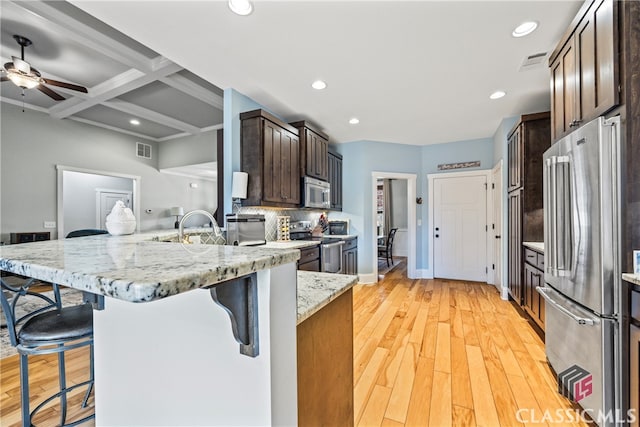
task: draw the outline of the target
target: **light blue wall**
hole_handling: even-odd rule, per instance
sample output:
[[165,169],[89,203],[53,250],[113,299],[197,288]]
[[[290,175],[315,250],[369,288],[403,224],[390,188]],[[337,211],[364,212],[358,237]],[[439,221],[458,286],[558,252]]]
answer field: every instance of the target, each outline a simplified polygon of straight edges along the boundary
[[366,141],[351,142],[337,145],[337,149],[343,156],[343,212],[339,214],[330,213],[331,217],[350,218],[353,233],[359,236],[358,264],[360,274],[373,273],[373,244],[373,216],[372,171],[385,172],[408,173],[417,175],[416,195],[423,198],[423,205],[417,205],[417,219],[421,219],[422,225],[417,227],[416,239],[417,251],[416,269],[429,269],[428,227],[428,191],[427,174],[438,172],[437,168],[438,164],[480,160],[481,165],[478,169],[488,169],[492,168],[493,148],[493,139],[483,139],[424,146],[418,146]]

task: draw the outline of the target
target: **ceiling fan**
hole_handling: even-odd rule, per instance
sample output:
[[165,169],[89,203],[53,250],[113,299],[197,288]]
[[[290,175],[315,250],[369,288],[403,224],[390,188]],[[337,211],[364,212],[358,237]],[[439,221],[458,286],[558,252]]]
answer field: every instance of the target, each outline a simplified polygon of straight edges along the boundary
[[32,41],[25,37],[18,35],[12,36],[21,47],[21,59],[12,55],[12,62],[8,62],[4,64],[3,74],[0,78],[0,81],[11,81],[16,85],[23,89],[30,89],[35,88],[57,101],[63,100],[66,98],[44,85],[46,84],[81,92],[87,93],[87,89],[81,86],[42,77],[40,72],[24,60],[24,48],[32,45]]

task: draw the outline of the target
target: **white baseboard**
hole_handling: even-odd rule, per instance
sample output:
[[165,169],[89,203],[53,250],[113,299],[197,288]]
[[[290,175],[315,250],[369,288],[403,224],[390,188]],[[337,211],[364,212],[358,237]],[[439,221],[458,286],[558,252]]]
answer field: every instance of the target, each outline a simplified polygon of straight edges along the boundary
[[433,279],[433,275],[431,270],[429,269],[417,269],[416,272],[418,278],[427,279]]
[[501,297],[503,300],[507,300],[509,299],[509,295],[508,288],[506,287],[502,287]]
[[361,284],[373,284],[377,283],[377,278],[375,274],[371,273],[366,273],[368,274],[359,274],[358,276],[359,278],[358,283]]

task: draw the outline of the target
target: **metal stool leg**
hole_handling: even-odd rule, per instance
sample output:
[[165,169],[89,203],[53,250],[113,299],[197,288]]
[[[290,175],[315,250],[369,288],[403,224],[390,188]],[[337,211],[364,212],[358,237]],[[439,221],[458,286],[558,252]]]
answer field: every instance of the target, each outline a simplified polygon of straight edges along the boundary
[[61,425],[64,425],[66,420],[67,408],[66,383],[66,374],[65,363],[64,352],[60,352],[58,355],[59,378],[60,390],[62,393],[60,396]]
[[88,400],[89,398],[94,385],[94,348],[92,343],[90,346],[90,379],[89,377],[90,382],[86,393],[83,401],[82,406],[83,408],[87,406]]
[[20,383],[21,391],[21,399],[22,421],[22,427],[31,427],[30,411],[29,390],[28,367],[28,356],[24,354],[20,354],[20,371],[21,379]]

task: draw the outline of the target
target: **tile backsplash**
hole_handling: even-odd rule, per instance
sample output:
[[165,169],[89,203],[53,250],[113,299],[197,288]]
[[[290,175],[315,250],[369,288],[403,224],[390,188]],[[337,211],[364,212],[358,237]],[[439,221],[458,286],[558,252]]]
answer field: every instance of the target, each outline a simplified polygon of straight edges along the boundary
[[277,216],[291,216],[291,222],[302,221],[310,221],[313,227],[316,225],[320,216],[323,212],[319,211],[301,210],[291,210],[267,209],[259,207],[240,207],[237,212],[241,214],[260,214],[265,216],[265,239],[268,241],[273,241],[277,240]]

